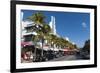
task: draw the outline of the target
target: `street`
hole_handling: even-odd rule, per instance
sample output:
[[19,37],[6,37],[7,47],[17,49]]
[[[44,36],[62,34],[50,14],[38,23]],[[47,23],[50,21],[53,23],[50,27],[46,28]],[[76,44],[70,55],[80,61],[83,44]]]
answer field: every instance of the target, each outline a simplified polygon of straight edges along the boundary
[[[56,58],[46,61],[45,62],[60,61],[64,61],[77,60],[86,60],[88,59],[81,57],[83,56],[77,55],[73,54],[75,55],[68,55]],[[32,63],[34,61],[32,59],[28,60],[22,60],[24,59],[20,60],[23,62],[21,63]]]
[[56,58],[52,60],[49,61],[63,61],[74,60],[78,60],[82,58],[80,56],[72,55],[67,55],[65,56],[61,56],[63,57]]

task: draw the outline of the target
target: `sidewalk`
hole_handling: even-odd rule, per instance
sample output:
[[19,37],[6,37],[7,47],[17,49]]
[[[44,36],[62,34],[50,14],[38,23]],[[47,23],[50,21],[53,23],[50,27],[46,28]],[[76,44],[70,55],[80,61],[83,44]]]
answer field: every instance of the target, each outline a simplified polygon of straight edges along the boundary
[[21,63],[32,63],[33,62],[32,59],[29,60],[25,60],[21,59]]

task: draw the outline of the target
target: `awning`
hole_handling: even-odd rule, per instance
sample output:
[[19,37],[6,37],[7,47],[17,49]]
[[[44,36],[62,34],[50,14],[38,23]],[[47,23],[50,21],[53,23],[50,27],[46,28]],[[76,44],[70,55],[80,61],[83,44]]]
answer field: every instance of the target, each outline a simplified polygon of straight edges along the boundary
[[27,45],[29,46],[34,44],[31,42],[21,42],[21,46],[23,46],[23,47]]
[[46,51],[50,50],[49,46],[43,46],[43,50],[47,50]]

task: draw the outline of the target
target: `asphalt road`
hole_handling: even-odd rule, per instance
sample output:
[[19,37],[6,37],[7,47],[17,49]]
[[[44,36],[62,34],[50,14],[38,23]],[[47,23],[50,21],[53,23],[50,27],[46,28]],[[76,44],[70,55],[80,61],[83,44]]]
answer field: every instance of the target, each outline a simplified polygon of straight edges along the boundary
[[52,60],[49,61],[61,61],[74,60],[78,60],[82,58],[80,56],[72,55],[67,55],[65,56],[61,56],[63,57],[56,58]]
[[[78,55],[65,55],[67,56],[58,57],[60,58],[55,58],[51,60],[49,60],[49,62],[52,61],[63,61],[76,60],[82,60],[82,57]],[[22,60],[22,63],[32,63],[34,61],[30,60],[27,60],[29,61]],[[48,62],[47,60],[46,62]]]

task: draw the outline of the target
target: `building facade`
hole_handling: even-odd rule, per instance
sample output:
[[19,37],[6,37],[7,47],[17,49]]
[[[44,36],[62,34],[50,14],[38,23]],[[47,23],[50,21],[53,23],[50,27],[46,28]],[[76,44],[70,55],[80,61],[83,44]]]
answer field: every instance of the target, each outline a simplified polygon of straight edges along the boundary
[[[35,28],[34,25],[36,24],[33,22],[32,21],[28,21],[28,20],[23,20],[23,15],[25,14],[23,12],[21,12],[21,31],[23,32],[21,33],[21,44],[23,48],[23,46],[27,46],[27,45],[30,46],[30,45],[36,45],[32,42],[32,37],[38,34],[34,30],[35,30]],[[50,19],[49,25],[51,29],[51,32],[52,34],[56,35],[57,33],[56,33],[56,24],[55,24],[55,17],[54,16],[51,16],[51,20]],[[40,45],[40,47],[43,45],[40,42],[37,43]],[[45,40],[46,43],[46,40]],[[34,29],[33,28],[34,28]],[[44,48],[45,48],[45,47]]]

